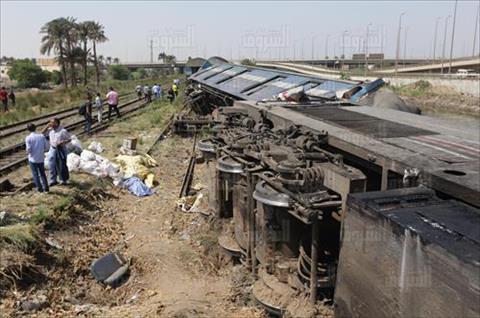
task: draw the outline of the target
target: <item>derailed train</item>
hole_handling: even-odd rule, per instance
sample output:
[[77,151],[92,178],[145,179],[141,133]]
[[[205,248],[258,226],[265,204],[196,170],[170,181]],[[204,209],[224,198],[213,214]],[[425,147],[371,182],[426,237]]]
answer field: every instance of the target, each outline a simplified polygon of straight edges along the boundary
[[[480,221],[478,180],[463,181],[454,179],[460,174],[455,161],[441,181],[429,165],[437,163],[427,160],[414,166],[406,161],[414,158],[410,155],[402,163],[391,150],[392,142],[402,143],[403,151],[412,151],[406,147],[407,140],[413,144],[418,136],[436,136],[433,132],[420,128],[429,124],[420,122],[417,128],[393,122],[344,109],[355,106],[351,97],[363,90],[366,95],[375,90],[369,84],[329,85],[331,89],[294,103],[253,99],[253,93],[267,90],[270,97],[274,86],[286,90],[293,87],[284,82],[289,75],[281,73],[259,79],[248,67],[243,79],[234,79],[236,72],[221,74],[237,66],[211,66],[201,73],[211,72],[210,78],[220,75],[215,81],[227,85],[223,88],[200,81],[195,75],[190,78],[192,87],[188,90],[191,108],[203,115],[210,113],[216,125],[211,128],[212,137],[200,141],[197,146],[206,162],[208,172],[209,206],[214,214],[224,221],[224,234],[218,238],[220,246],[243,263],[257,278],[252,290],[254,297],[271,312],[276,314],[315,315],[318,302],[334,304],[336,316],[477,316],[480,311]],[[463,160],[462,167],[469,166],[466,175],[478,176],[479,155],[465,142],[457,156],[473,160]],[[320,79],[305,78],[295,82],[297,86],[317,82],[316,87],[324,82]],[[372,150],[372,139],[385,143],[382,149]],[[363,140],[357,140],[359,131],[363,133]]]

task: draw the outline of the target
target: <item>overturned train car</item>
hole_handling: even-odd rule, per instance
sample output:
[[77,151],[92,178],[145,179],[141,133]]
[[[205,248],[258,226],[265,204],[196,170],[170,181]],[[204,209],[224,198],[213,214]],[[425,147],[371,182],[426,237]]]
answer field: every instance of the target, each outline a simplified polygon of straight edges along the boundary
[[[337,317],[389,316],[398,317],[427,316],[435,317],[478,316],[480,309],[480,213],[479,167],[478,134],[454,133],[434,120],[387,110],[373,110],[348,103],[345,89],[340,97],[330,95],[321,97],[313,103],[300,101],[296,103],[262,100],[248,100],[244,93],[238,94],[193,81],[195,96],[191,100],[192,109],[203,116],[212,111],[211,137],[198,142],[197,146],[207,164],[210,212],[224,222],[224,232],[218,239],[220,246],[250,269],[257,279],[251,291],[256,300],[272,313],[281,315],[286,312],[296,316],[322,315],[319,304],[333,305]],[[263,90],[262,84],[247,89]],[[228,105],[235,100],[234,107],[218,107]],[[227,63],[223,68],[233,67]]]

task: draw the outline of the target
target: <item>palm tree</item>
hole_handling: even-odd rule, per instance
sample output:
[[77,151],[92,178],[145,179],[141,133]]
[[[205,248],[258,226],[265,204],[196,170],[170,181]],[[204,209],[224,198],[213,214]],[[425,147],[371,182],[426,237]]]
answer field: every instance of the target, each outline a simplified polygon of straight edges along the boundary
[[166,58],[167,56],[165,52],[161,52],[158,56],[157,60],[158,58],[158,60],[162,60],[164,65],[166,62]]
[[93,22],[90,25],[91,30],[90,31],[90,40],[92,41],[93,45],[93,55],[96,74],[96,84],[97,88],[98,88],[100,80],[99,63],[97,62],[103,62],[103,55],[99,56],[99,59],[97,59],[96,46],[97,43],[101,43],[107,41],[108,39],[105,35],[104,30],[104,26],[97,22]]
[[113,63],[115,64],[119,64],[120,61],[118,57],[116,57],[113,59]]
[[69,17],[64,18],[64,24],[62,25],[64,34],[63,38],[65,42],[64,51],[65,61],[69,64],[70,72],[70,80],[72,87],[77,85],[75,64],[79,62],[79,57],[78,57],[80,53],[78,49],[82,49],[78,45],[79,35],[78,33],[76,19]]
[[85,22],[78,23],[77,26],[78,35],[81,42],[83,46],[82,49],[83,53],[83,57],[81,63],[83,69],[84,77],[84,84],[86,87],[87,83],[87,70],[88,58],[90,51],[87,47],[88,42],[91,38],[92,28],[93,21],[83,21]]
[[65,39],[67,34],[67,30],[68,20],[64,18],[58,18],[46,23],[41,29],[39,33],[44,34],[41,40],[42,44],[40,50],[41,54],[45,54],[50,55],[52,49],[57,55],[56,59],[59,63],[61,67],[62,77],[63,83],[65,87],[68,87],[66,69],[66,58],[65,60],[66,46]]
[[109,66],[112,62],[112,57],[108,56],[107,58],[106,56],[106,62]]

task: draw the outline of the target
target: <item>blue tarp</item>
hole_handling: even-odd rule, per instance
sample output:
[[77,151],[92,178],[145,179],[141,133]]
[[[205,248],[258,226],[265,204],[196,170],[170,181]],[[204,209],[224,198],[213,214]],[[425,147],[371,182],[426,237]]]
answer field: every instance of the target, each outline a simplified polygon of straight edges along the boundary
[[128,189],[131,193],[137,196],[148,196],[153,194],[154,192],[149,188],[148,188],[142,180],[136,177],[132,177],[125,179],[123,182],[123,186]]

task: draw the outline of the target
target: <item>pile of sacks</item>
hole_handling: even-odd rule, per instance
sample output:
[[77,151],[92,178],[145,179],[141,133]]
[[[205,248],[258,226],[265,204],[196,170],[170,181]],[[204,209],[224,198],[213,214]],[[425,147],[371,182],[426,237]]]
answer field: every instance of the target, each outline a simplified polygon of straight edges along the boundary
[[119,185],[123,178],[123,174],[118,165],[113,163],[109,160],[89,150],[83,150],[80,155],[73,153],[69,153],[67,157],[67,166],[70,172],[82,171],[100,178],[110,177],[113,181],[114,185]]
[[118,155],[113,162],[98,154],[104,151],[101,143],[94,141],[89,145],[87,149],[82,150],[80,143],[77,138],[72,148],[67,156],[67,166],[70,172],[80,171],[102,178],[108,177],[112,179],[115,186],[123,187],[129,190],[133,194],[137,196],[146,196],[154,193],[151,189],[154,185],[154,175],[148,168],[158,165],[154,159],[147,154],[130,156],[130,155]]

